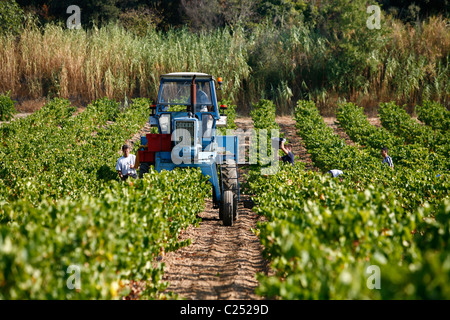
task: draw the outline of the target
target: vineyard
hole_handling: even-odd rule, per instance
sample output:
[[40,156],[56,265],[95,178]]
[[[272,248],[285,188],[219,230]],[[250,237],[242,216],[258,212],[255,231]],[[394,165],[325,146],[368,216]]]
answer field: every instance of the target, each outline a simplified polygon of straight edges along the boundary
[[[126,286],[126,280],[149,280],[143,296],[155,297],[156,292],[164,290],[164,283],[160,281],[163,269],[157,258],[163,253],[187,244],[176,241],[178,233],[188,225],[198,223],[195,213],[202,212],[207,191],[206,182],[200,172],[165,172],[161,174],[150,173],[146,178],[123,185],[116,181],[115,162],[119,156],[118,147],[142,127],[148,119],[148,100],[136,98],[128,108],[123,108],[119,103],[106,99],[97,100],[86,108],[81,114],[73,115],[74,109],[67,100],[55,99],[33,115],[1,127],[2,146],[1,151],[0,272],[0,298],[5,299],[107,299],[119,297],[118,291]],[[66,286],[67,270],[70,265],[79,265],[87,276],[81,278],[81,291],[73,291]]]
[[[384,127],[378,128],[370,125],[361,108],[349,103],[341,104],[336,118],[339,124],[358,145],[348,145],[326,125],[314,104],[308,101],[298,101],[295,112],[298,134],[303,140],[316,166],[324,172],[334,168],[342,169],[345,174],[334,179],[329,175],[304,170],[303,164],[285,165],[276,175],[264,176],[255,169],[249,178],[251,191],[257,204],[256,210],[270,221],[262,225],[259,231],[265,254],[276,272],[275,276],[260,275],[258,293],[270,297],[286,299],[449,299],[449,216],[450,212],[448,166],[448,139],[442,138],[449,132],[436,132],[431,128],[419,125],[394,103],[380,105],[380,117]],[[381,164],[379,153],[381,146],[390,146],[395,164],[395,171]],[[369,266],[378,266],[381,274],[381,288],[375,290],[368,285]],[[446,111],[441,105],[436,113],[435,122]],[[411,130],[418,132],[417,139],[411,139]],[[265,127],[261,121],[254,126]]]
[[[261,157],[242,178],[246,193],[254,201],[253,211],[263,218],[253,230],[263,247],[262,256],[269,262],[271,271],[254,274],[258,282],[256,292],[260,297],[274,299],[450,299],[450,250],[449,149],[448,110],[438,103],[427,101],[416,109],[420,123],[394,103],[382,103],[379,109],[380,127],[370,124],[361,107],[351,103],[340,103],[335,120],[355,144],[348,144],[327,125],[313,102],[298,100],[295,110],[295,137],[301,140],[317,170],[305,170],[305,164],[298,160],[294,166],[280,163],[278,171],[266,175],[267,158]],[[54,98],[31,116],[0,125],[0,299],[122,299],[128,297],[133,282],[145,283],[140,299],[178,298],[166,289],[170,284],[164,281],[166,253],[190,246],[192,241],[179,236],[188,228],[195,228],[206,222],[199,218],[211,196],[211,188],[199,170],[151,171],[142,179],[120,182],[114,169],[121,145],[132,138],[148,121],[149,99],[138,98],[125,105],[106,98],[93,101],[81,113],[65,99]],[[275,116],[275,106],[269,99],[253,104],[251,115],[254,130],[280,129]],[[80,289],[73,290],[68,286],[71,266],[81,267]],[[370,288],[368,270],[374,266],[380,269],[380,288]],[[381,163],[380,147],[387,147],[394,163],[394,170]],[[235,105],[230,104],[228,129],[235,129]],[[335,179],[325,172],[338,168],[345,173]],[[270,147],[270,133],[265,143],[258,134],[258,144]]]

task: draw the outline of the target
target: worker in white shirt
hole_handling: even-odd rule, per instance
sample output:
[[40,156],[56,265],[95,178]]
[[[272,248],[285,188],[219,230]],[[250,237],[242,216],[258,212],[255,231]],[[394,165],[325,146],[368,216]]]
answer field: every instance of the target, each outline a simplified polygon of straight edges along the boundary
[[137,173],[135,167],[136,156],[132,154],[130,154],[130,147],[126,144],[122,146],[123,156],[119,158],[116,165],[116,169],[122,181],[125,181],[130,176],[135,179],[137,178]]

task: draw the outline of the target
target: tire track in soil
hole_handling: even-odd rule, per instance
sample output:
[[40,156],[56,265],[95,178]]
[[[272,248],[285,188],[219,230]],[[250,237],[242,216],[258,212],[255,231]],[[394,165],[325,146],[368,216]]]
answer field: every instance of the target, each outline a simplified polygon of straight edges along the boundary
[[340,138],[344,140],[347,145],[355,146],[359,146],[357,144],[352,141],[352,140],[348,135],[342,128],[338,126],[337,121],[336,123],[337,119],[334,117],[323,117],[324,121],[327,125],[329,127],[333,129],[335,134],[339,136]]
[[[268,261],[262,257],[262,246],[257,235],[250,230],[257,227],[257,222],[265,220],[250,209],[244,207],[242,200],[250,198],[241,194],[241,200],[238,204],[238,218],[231,227],[225,227],[219,218],[218,209],[214,209],[211,199],[205,201],[205,211],[198,215],[202,220],[198,227],[190,226],[180,234],[179,240],[191,239],[191,244],[174,252],[167,253],[162,260],[166,265],[163,280],[170,282],[166,292],[172,292],[180,298],[199,300],[213,300],[242,299],[256,300],[264,298],[255,294],[255,290],[258,285],[256,278],[257,273],[270,274]],[[245,130],[253,127],[252,121],[247,119],[243,121],[236,119],[237,127]],[[240,184],[242,186],[245,169],[239,167]]]
[[[349,145],[358,147],[359,148],[363,148],[363,147],[353,141],[348,135],[345,131],[345,130],[340,127],[339,126],[335,117],[323,117],[324,121],[327,125],[328,126],[333,129],[335,134],[339,136],[341,139],[345,140],[345,143]],[[370,117],[372,118],[367,118],[370,124],[378,128],[383,128],[381,124],[381,122],[379,118],[375,117]]]
[[4,124],[3,123],[7,124],[11,122],[12,121],[14,121],[21,118],[25,118],[33,113],[18,113],[14,115],[11,121],[0,121],[0,125]]
[[203,219],[198,228],[190,226],[180,236],[180,240],[191,239],[191,245],[166,254],[162,260],[166,266],[163,280],[169,282],[169,287],[165,290],[175,293],[181,298],[197,300],[262,299],[253,292],[258,285],[255,275],[259,272],[267,272],[268,265],[261,255],[262,248],[258,238],[250,229],[255,227],[260,218],[252,210],[244,208],[240,201],[238,208],[239,217],[231,227],[225,227],[218,216],[218,209],[213,209],[212,200],[206,200],[206,210],[198,216]]

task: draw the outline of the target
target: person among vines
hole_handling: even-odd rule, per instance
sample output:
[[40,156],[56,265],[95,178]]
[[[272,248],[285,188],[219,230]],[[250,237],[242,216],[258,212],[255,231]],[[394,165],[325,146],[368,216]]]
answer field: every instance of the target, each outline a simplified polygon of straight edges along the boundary
[[384,159],[382,163],[387,163],[390,167],[392,170],[394,167],[393,162],[391,158],[388,154],[388,149],[387,147],[383,147],[381,150],[381,154]]
[[295,159],[294,155],[292,152],[292,146],[289,144],[285,144],[286,140],[286,139],[283,138],[281,141],[280,149],[286,154],[280,159],[285,163],[289,163],[292,165],[294,165]]
[[208,96],[201,88],[199,84],[197,84],[197,91],[196,95],[197,99],[197,105],[198,111],[196,112],[207,112],[208,110],[207,105],[211,103]]
[[335,169],[331,169],[333,170],[329,170],[328,173],[330,173],[333,178],[338,177],[338,176],[343,174],[343,171],[341,170]]
[[130,176],[135,179],[137,178],[137,173],[135,167],[136,156],[132,154],[130,154],[130,147],[126,144],[122,146],[122,148],[123,156],[119,158],[116,165],[116,169],[122,181],[125,181]]

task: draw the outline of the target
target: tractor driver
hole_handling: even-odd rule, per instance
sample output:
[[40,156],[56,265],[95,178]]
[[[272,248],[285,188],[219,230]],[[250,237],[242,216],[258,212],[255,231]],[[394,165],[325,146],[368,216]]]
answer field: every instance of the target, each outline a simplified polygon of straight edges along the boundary
[[201,89],[200,84],[201,83],[197,83],[196,86],[197,86],[197,90],[196,95],[197,103],[195,107],[196,108],[196,112],[208,112],[208,105],[210,104],[210,100],[207,94]]
[[[195,108],[195,112],[205,113],[209,111],[208,105],[211,105],[211,102],[207,94],[202,90],[201,85],[200,83],[196,83],[197,89],[196,96],[197,102]],[[202,125],[202,134],[203,138],[210,138],[212,134],[212,122],[211,122],[213,118],[211,114],[201,115]]]
[[[196,105],[194,106],[195,110],[195,113],[200,112],[209,112],[208,107],[211,103],[209,98],[207,94],[201,89],[200,83],[196,82]],[[190,95],[187,101],[187,104],[191,104],[191,98]]]

